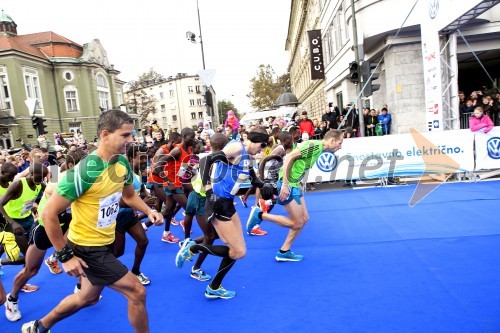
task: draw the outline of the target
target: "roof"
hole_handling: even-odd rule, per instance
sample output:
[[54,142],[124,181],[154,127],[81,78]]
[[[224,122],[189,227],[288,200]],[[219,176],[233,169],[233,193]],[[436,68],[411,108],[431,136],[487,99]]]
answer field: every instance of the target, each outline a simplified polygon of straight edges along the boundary
[[0,15],[0,22],[14,22],[11,17],[11,16],[4,12],[3,8]]
[[83,52],[83,47],[80,45],[54,32],[49,31],[47,32],[43,32],[24,35],[10,36],[5,35],[0,37],[0,52],[4,51],[13,50],[26,53],[45,59],[62,57],[67,58],[80,58]]

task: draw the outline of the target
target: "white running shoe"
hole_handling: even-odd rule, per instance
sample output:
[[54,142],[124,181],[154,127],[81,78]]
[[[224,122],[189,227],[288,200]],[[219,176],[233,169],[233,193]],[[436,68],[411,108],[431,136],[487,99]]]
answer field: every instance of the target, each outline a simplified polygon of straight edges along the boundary
[[4,305],[5,307],[5,314],[7,319],[12,322],[17,321],[21,319],[21,314],[18,308],[18,302],[15,302],[9,301],[9,298],[10,294],[6,295],[7,299]]

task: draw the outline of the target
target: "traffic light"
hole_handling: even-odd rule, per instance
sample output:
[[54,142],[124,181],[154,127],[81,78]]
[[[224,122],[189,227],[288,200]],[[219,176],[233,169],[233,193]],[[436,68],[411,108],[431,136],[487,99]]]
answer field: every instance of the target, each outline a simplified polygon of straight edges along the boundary
[[205,93],[205,102],[208,107],[209,107],[208,110],[207,109],[209,115],[212,116],[213,114],[213,99],[212,94],[210,90],[207,90]]
[[34,114],[31,118],[32,122],[32,127],[36,130],[38,127],[38,119],[40,119],[36,116]]
[[362,80],[364,89],[363,90],[363,96],[368,97],[372,95],[374,91],[380,90],[380,84],[374,84],[371,82],[379,78],[379,74],[371,71],[377,67],[377,63],[366,61],[362,61],[361,66]]
[[38,135],[43,135],[49,133],[44,129],[48,126],[44,125],[44,123],[46,120],[42,118],[37,117],[37,125]]
[[357,62],[354,61],[349,63],[349,78],[351,82],[356,84],[359,83],[359,66]]

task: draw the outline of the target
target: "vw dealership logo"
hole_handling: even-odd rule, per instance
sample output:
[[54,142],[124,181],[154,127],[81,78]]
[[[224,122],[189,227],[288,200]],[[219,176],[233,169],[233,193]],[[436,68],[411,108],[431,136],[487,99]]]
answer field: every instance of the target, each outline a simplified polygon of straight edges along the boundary
[[327,172],[327,173],[332,171],[336,168],[337,164],[337,157],[334,153],[326,151],[324,151],[319,157],[316,162],[316,164],[319,170],[323,172]]
[[488,156],[493,159],[500,159],[500,138],[498,137],[491,137],[487,142],[487,148]]
[[429,0],[429,15],[431,19],[434,19],[437,15],[439,8],[439,0]]

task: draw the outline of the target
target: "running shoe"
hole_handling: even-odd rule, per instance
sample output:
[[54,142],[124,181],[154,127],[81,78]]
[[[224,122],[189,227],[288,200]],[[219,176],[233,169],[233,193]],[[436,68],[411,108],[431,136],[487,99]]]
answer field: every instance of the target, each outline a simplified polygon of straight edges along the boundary
[[22,288],[21,291],[24,292],[29,293],[37,291],[40,288],[34,285],[29,284],[25,284]]
[[239,195],[241,196],[238,196],[244,207],[246,208],[248,207],[247,202],[247,198],[243,195]]
[[224,299],[230,299],[236,296],[236,292],[232,291],[225,290],[222,286],[215,290],[213,289],[209,286],[207,286],[205,293],[205,297],[211,299],[215,299],[219,298]]
[[[185,231],[185,224],[184,220],[181,220],[180,222],[181,228],[182,226],[183,231]],[[190,234],[192,234],[192,230],[191,229]]]
[[172,243],[177,243],[181,240],[180,239],[176,237],[170,232],[168,235],[163,234],[161,239],[163,242]]
[[179,221],[178,223],[173,217],[171,220],[171,224],[176,226],[179,225]]
[[260,199],[258,201],[258,206],[262,211],[264,213],[269,213],[270,209],[272,205],[272,199],[268,200]]
[[[38,333],[38,329],[39,325],[40,325],[38,320],[36,320],[24,324],[22,325],[21,330],[22,333]],[[49,330],[46,332],[50,333],[51,331]]]
[[59,266],[58,262],[56,261],[52,262],[51,260],[50,262],[50,257],[49,257],[44,261],[45,263],[45,264],[49,269],[52,274],[58,274],[62,273],[62,269]]
[[263,236],[267,234],[268,232],[261,229],[259,225],[256,225],[252,230],[250,233],[250,235],[257,236]]
[[212,279],[212,277],[208,274],[207,274],[201,269],[194,269],[194,266],[191,270],[191,277],[199,281],[208,281]]
[[149,285],[151,282],[151,280],[146,276],[142,273],[140,273],[135,275],[141,283],[143,285]]
[[18,308],[18,301],[14,302],[9,300],[10,294],[9,294],[5,297],[7,298],[5,304],[4,302],[5,310],[5,314],[7,319],[12,322],[17,321],[21,319],[21,314]]
[[188,238],[184,241],[182,246],[178,252],[175,259],[175,263],[178,268],[182,268],[183,265],[186,260],[192,261],[193,259],[193,254],[190,250],[191,246],[195,245],[196,243]]
[[276,257],[275,256],[276,261],[283,262],[289,261],[293,262],[297,262],[303,260],[303,255],[294,254],[291,250],[286,251],[288,252],[282,253],[279,251],[277,252]]
[[249,235],[255,226],[260,224],[263,221],[259,219],[258,214],[263,211],[257,207],[255,206],[253,206],[246,224],[246,230]]

